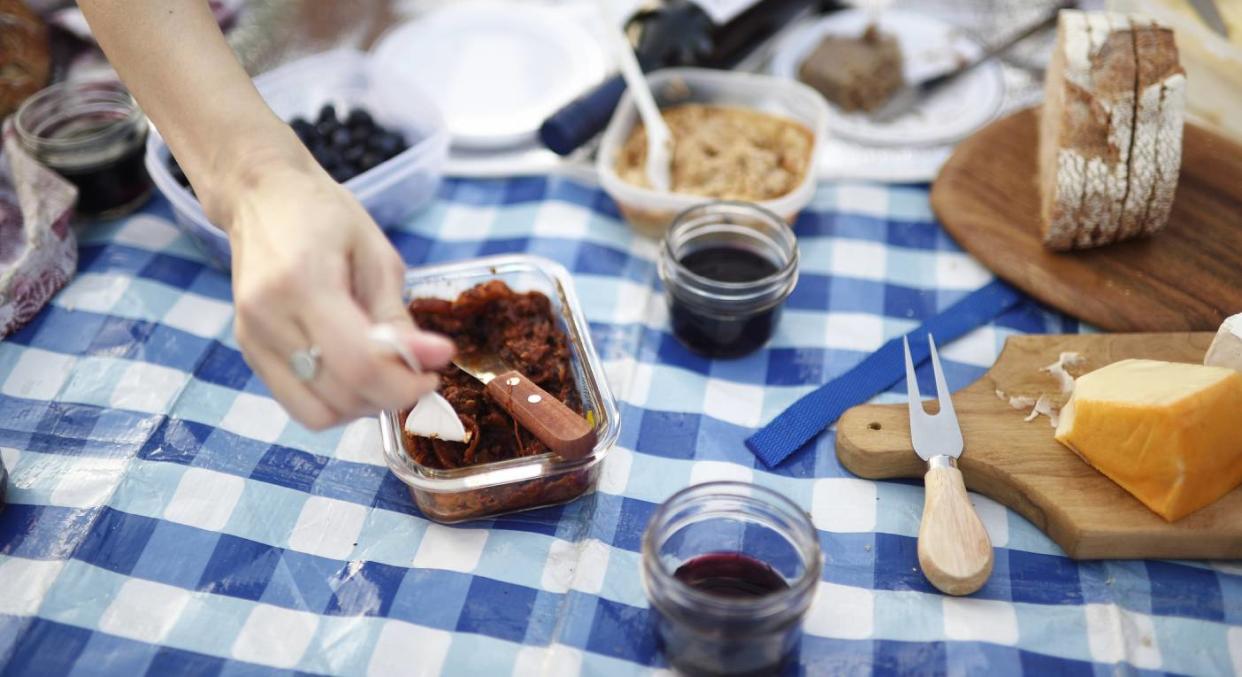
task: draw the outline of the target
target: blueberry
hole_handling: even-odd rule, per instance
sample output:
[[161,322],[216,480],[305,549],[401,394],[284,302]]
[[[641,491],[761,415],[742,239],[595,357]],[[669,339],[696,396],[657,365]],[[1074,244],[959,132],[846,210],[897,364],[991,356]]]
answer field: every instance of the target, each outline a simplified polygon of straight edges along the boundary
[[319,154],[315,156],[320,165],[326,170],[331,170],[341,165],[341,158],[340,154],[336,149],[329,147],[325,147]]
[[317,123],[326,123],[324,122],[338,123],[335,106],[329,103],[321,107],[317,119]]
[[385,159],[383,156],[373,151],[367,151],[363,156],[359,163],[359,166],[364,172],[382,163]]
[[308,144],[315,131],[313,125],[302,117],[295,117],[290,123],[290,125],[297,136],[304,144]]
[[336,166],[329,170],[330,176],[339,183],[344,183],[354,176],[354,172],[350,168],[343,166]]
[[340,123],[334,119],[328,120],[320,120],[315,125],[315,131],[319,136],[325,140],[330,139],[331,136],[336,130],[340,128]]
[[345,127],[338,127],[330,134],[329,141],[331,145],[339,149],[343,149],[347,147],[351,144],[352,136],[350,130]]
[[371,138],[376,134],[375,128],[354,127],[350,127],[351,135],[351,143],[364,147],[368,146]]
[[369,128],[374,127],[374,122],[372,117],[366,110],[359,108],[352,108],[346,119],[346,125],[352,128]]
[[359,164],[366,152],[365,146],[357,145],[350,145],[343,150],[341,155],[344,162],[350,164],[357,166]]
[[389,132],[378,136],[372,139],[371,148],[376,151],[385,158],[391,157],[397,154],[403,150],[405,146],[403,137],[398,133]]

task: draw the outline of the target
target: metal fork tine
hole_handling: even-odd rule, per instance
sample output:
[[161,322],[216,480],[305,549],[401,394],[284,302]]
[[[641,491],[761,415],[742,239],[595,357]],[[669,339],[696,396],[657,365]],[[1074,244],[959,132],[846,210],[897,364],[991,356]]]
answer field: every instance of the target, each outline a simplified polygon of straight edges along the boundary
[[924,411],[907,338],[903,336],[903,341],[906,375],[907,381],[909,413],[912,425],[918,415],[926,415]]
[[930,355],[933,367],[937,391],[937,397],[940,405],[939,414],[947,414],[956,426],[956,416],[950,392],[945,381],[934,338],[929,332],[928,336]]

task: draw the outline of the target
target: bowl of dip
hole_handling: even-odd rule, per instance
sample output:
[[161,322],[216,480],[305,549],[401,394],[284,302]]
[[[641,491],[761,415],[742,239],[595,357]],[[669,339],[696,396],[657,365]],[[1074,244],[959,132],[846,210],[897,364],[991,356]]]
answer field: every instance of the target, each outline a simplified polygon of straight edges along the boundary
[[674,136],[670,191],[660,191],[648,186],[645,175],[645,140],[635,103],[627,91],[603,135],[595,165],[603,188],[613,198],[625,219],[643,233],[659,237],[677,214],[693,206],[715,200],[753,202],[791,222],[810,200],[815,190],[815,161],[825,140],[829,109],[821,96],[805,84],[768,76],[694,68],[670,68],[647,74],[649,86]]

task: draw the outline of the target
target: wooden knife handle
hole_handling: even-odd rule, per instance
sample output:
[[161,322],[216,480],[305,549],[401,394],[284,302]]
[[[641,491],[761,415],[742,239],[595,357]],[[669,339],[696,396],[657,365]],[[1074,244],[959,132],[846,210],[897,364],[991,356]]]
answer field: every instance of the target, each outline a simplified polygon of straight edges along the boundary
[[568,461],[585,457],[593,451],[596,441],[596,432],[588,421],[519,372],[514,370],[497,375],[487,384],[486,391],[525,428],[557,454]]
[[961,473],[952,458],[938,455],[929,461],[929,468],[925,476],[925,501],[918,537],[918,553],[920,565],[927,579],[938,589],[950,595],[967,595],[981,588],[992,572],[994,555],[989,536],[968,498]]

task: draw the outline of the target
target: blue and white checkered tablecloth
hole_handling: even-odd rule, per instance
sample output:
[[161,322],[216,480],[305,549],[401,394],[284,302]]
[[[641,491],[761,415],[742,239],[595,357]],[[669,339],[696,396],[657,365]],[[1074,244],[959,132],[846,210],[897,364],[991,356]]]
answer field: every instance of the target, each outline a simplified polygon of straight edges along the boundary
[[[951,242],[932,219],[925,188],[825,185],[798,222],[803,274],[770,347],[738,361],[711,361],[689,354],[670,336],[654,267],[655,244],[633,236],[601,191],[569,180],[540,178],[491,182],[448,182],[434,206],[391,236],[410,264],[524,250],[555,259],[571,269],[621,408],[623,431],[595,494],[568,505],[452,528],[423,520],[402,484],[383,466],[374,420],[315,435],[292,423],[244,363],[232,337],[229,283],[175,230],[162,200],[128,219],[96,226],[82,237],[80,274],[32,323],[0,344],[0,452],[11,473],[8,507],[0,515],[0,672],[8,674],[248,674],[272,670],[317,673],[627,675],[664,670],[639,580],[639,537],[654,508],[678,488],[708,479],[740,479],[774,487],[806,507],[818,528],[827,563],[799,654],[800,671],[812,674],[906,671],[1004,674],[1158,672],[1217,674],[1242,671],[1242,563],[1152,561],[1073,562],[1028,522],[985,498],[976,501],[996,548],[995,574],[973,598],[946,598],[930,588],[918,570],[915,546],[923,492],[916,482],[874,482],[854,478],[836,461],[830,432],[773,472],[761,467],[741,443],[748,433],[824,380],[842,373],[870,351],[989,280],[989,275]],[[1078,331],[1077,323],[1028,302],[944,349],[949,383],[959,389],[984,372],[1009,334]],[[881,399],[902,399],[903,384]]]

